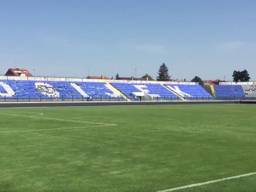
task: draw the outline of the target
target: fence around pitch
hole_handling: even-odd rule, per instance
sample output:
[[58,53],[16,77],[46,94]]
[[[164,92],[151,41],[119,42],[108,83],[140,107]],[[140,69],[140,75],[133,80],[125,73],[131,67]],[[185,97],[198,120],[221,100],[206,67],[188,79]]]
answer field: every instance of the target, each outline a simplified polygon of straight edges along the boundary
[[[100,101],[98,102],[105,101],[124,101],[122,102],[128,101],[121,97],[114,98],[108,97],[97,97],[87,98],[83,97],[79,98],[77,97],[73,97],[65,98],[67,97],[56,98],[38,97],[40,98],[26,97],[27,98],[21,97],[0,97],[0,102],[77,102],[75,101],[84,102],[88,102],[93,101],[95,102]],[[194,101],[198,100],[202,101],[203,100],[207,101],[214,100],[256,100],[256,96],[255,98],[250,98],[242,97],[244,98],[238,97],[217,97],[219,98],[211,97],[185,97],[184,100],[187,101]],[[128,98],[132,101],[153,101],[157,102],[166,101],[179,101],[183,100],[177,97],[168,97],[148,98],[147,99],[143,98],[136,98],[130,97]]]

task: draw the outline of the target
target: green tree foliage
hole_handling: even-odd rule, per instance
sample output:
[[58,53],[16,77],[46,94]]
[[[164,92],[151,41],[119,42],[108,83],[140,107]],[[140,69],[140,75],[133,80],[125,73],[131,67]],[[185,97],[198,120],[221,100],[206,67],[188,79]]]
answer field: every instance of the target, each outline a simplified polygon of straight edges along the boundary
[[204,85],[204,83],[202,79],[198,76],[196,76],[190,81],[192,82],[196,82],[200,84],[200,85]]
[[248,82],[250,80],[250,76],[247,70],[240,71],[236,71],[236,70],[234,71],[232,77],[233,75],[233,81],[236,82]]
[[118,72],[115,77],[116,80],[120,80],[118,79],[120,78]]
[[158,75],[157,80],[160,81],[170,81],[170,77],[168,72],[168,68],[164,62],[160,67],[158,73]]

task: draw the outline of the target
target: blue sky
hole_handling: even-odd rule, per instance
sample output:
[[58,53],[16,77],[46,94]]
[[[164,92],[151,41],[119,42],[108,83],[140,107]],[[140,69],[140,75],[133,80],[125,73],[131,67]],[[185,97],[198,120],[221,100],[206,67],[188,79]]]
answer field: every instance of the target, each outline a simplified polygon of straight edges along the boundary
[[0,70],[2,74],[10,67],[24,67],[30,69],[35,75],[58,76],[71,76],[84,77],[88,74],[114,76],[118,72],[121,76],[142,75],[146,73],[156,76],[159,66],[162,62],[166,63],[173,78],[183,78],[190,79],[197,74],[204,79],[231,78],[233,70],[248,69],[252,78],[256,80],[256,0],[250,0],[87,0],[0,0]]

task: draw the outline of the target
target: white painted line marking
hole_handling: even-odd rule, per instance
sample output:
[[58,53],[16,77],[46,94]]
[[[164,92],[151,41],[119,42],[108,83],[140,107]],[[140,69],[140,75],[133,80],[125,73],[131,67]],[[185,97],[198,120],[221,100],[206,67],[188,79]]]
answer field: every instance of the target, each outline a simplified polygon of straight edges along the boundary
[[53,128],[37,129],[32,129],[16,130],[0,130],[0,134],[4,134],[21,133],[31,133],[35,132],[48,131],[56,131],[60,130],[58,131],[65,130],[76,130],[89,128],[106,127],[106,125],[93,125],[95,126],[85,127],[65,127]]
[[226,181],[238,179],[246,177],[250,177],[251,176],[256,175],[256,172],[252,172],[250,173],[234,176],[229,177],[213,180],[200,183],[192,184],[178,187],[162,190],[156,192],[169,192],[178,191],[186,189],[198,187],[211,184],[218,183]]
[[38,114],[37,116],[28,114],[27,115],[15,114],[8,113],[4,113],[3,115],[12,116],[28,118],[36,119],[41,120],[39,119],[52,120],[64,122],[79,123],[85,124],[100,125],[113,126],[117,126],[117,124],[113,123],[94,122],[92,121],[77,120],[56,118],[52,117],[47,117],[43,115]]

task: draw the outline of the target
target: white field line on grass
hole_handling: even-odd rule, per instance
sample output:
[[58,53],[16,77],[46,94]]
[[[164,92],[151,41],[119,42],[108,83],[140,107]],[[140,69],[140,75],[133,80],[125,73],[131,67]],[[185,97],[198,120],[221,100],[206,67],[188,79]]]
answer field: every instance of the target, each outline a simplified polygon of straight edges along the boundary
[[[86,127],[60,127],[58,128],[54,127],[56,128],[52,128],[38,129],[33,129],[17,130],[2,130],[0,131],[0,135],[3,134],[22,133],[30,133],[37,132],[48,131],[69,130],[79,130],[88,128]],[[90,128],[105,127],[107,126],[105,125],[97,125],[91,126],[90,124]]]
[[255,175],[256,175],[256,172],[251,172],[249,173],[248,173],[240,175],[228,177],[214,180],[212,180],[204,182],[192,184],[178,187],[168,189],[157,191],[158,192],[170,192],[183,190],[192,188],[199,187],[212,184],[223,182],[231,180],[240,179],[240,178],[249,177]]
[[98,125],[113,126],[117,126],[117,124],[113,123],[106,123],[100,122],[86,121],[82,120],[66,119],[50,117],[47,117],[42,114],[34,115],[26,114],[28,115],[14,114],[9,113],[5,113],[1,115],[13,116],[27,118],[36,119],[40,120],[41,119],[48,120],[52,120],[64,122],[79,123],[85,124]]

